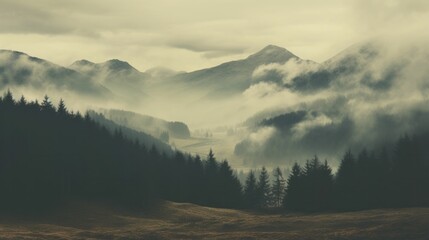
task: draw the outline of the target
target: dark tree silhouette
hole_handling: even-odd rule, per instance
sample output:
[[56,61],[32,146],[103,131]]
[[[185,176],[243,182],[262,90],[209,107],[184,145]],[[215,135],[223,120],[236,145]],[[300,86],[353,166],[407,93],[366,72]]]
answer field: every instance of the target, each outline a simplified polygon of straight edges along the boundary
[[275,207],[281,207],[284,195],[285,183],[282,172],[280,168],[281,167],[278,167],[274,169],[273,175],[274,177],[272,189],[273,205]]
[[310,211],[317,211],[330,209],[332,206],[333,184],[333,177],[331,168],[328,165],[326,160],[322,165],[317,156],[316,156],[311,160],[306,162],[305,166],[301,171],[299,165],[295,165],[292,171],[292,175],[290,177],[288,182],[289,186],[286,190],[285,203],[284,203],[287,208],[295,210]]
[[253,171],[250,171],[248,175],[245,183],[244,192],[245,206],[248,208],[257,208],[259,203],[259,199],[257,185],[257,181],[255,175]]
[[41,109],[42,111],[51,112],[51,113],[55,111],[55,109],[48,96],[46,94],[44,98],[44,99],[41,104]]
[[257,186],[258,200],[258,204],[260,208],[265,208],[270,206],[271,201],[272,197],[271,192],[271,188],[269,179],[269,175],[265,167],[264,168],[263,166],[258,179]]
[[84,118],[79,112],[75,114],[67,111],[64,101],[60,101],[56,110],[46,95],[41,105],[37,101],[27,102],[23,97],[17,104],[9,90],[0,100],[0,191],[3,195],[0,199],[0,211],[43,211],[62,203],[68,199],[83,199],[110,202],[126,207],[146,206],[154,201],[161,199],[196,203],[209,206],[238,208],[243,206],[241,186],[227,161],[217,163],[212,150],[209,154],[208,159],[203,162],[198,156],[194,157],[178,152],[172,156],[160,152],[154,147],[144,146],[124,135],[120,129],[112,133],[92,120],[87,113]]
[[358,208],[359,203],[356,195],[357,195],[356,189],[358,184],[359,184],[356,171],[356,161],[351,151],[352,150],[348,150],[343,157],[336,175],[335,183],[336,197],[336,204],[337,208],[342,209],[354,209]]
[[295,163],[292,168],[292,171],[288,178],[287,182],[287,186],[285,190],[285,195],[283,201],[283,205],[286,209],[295,210],[299,210],[302,203],[301,204],[302,198],[302,179],[301,181],[302,175],[302,170],[299,164]]
[[60,99],[57,109],[58,114],[62,116],[63,116],[67,115],[68,111],[67,113],[67,109],[63,100],[64,99]]

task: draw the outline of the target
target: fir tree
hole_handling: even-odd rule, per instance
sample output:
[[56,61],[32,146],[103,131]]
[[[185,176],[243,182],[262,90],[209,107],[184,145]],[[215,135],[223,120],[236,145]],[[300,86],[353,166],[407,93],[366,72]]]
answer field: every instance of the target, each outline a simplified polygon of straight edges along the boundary
[[282,205],[283,197],[284,197],[285,181],[283,177],[281,169],[278,167],[274,169],[273,177],[274,176],[272,191],[273,199],[273,204],[275,207],[279,207]]
[[61,116],[65,116],[68,112],[67,113],[67,109],[63,100],[64,99],[60,99],[57,109],[57,113],[61,115]]
[[250,171],[247,177],[245,184],[244,190],[244,194],[245,206],[248,208],[255,208],[257,207],[259,202],[258,195],[257,183],[255,175],[253,171]]
[[287,181],[287,185],[285,191],[285,195],[283,201],[283,205],[286,209],[297,210],[300,208],[302,195],[302,170],[298,163],[295,163],[292,168],[291,174],[289,176]]
[[43,111],[50,112],[54,112],[55,110],[55,109],[50,100],[48,96],[46,95],[45,94],[44,99],[41,104],[41,110]]
[[267,171],[265,167],[262,167],[261,173],[260,173],[257,186],[259,205],[259,207],[263,208],[265,207],[269,207],[272,197],[271,192],[271,188],[269,180],[269,176]]

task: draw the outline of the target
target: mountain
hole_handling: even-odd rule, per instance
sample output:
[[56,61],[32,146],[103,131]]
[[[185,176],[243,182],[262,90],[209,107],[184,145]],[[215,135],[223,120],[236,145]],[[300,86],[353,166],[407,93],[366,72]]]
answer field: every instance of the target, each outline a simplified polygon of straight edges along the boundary
[[27,88],[44,92],[52,90],[53,91],[70,91],[86,97],[99,98],[104,98],[111,97],[112,93],[106,88],[100,84],[92,81],[85,75],[73,70],[66,68],[60,66],[39,58],[33,57],[21,52],[6,50],[0,50],[0,89],[20,87]]
[[139,71],[127,62],[116,59],[112,59],[102,63],[94,63],[87,60],[80,60],[73,63],[69,68],[81,73],[89,78],[94,82],[102,84],[108,88],[114,93],[131,102],[139,101],[148,95],[144,91],[144,82],[150,78],[149,74],[143,73]]
[[299,59],[298,57],[284,48],[272,45],[269,45],[258,52],[244,59],[225,63],[217,66],[188,73],[183,73],[176,75],[171,78],[171,82],[183,84],[182,90],[186,91],[192,88],[202,90],[206,92],[206,97],[230,96],[242,92],[252,84],[252,75],[255,69],[259,66],[274,63],[282,64],[293,58]]
[[283,89],[278,88],[274,94],[295,95],[296,99],[290,102],[276,103],[267,107],[246,121],[251,133],[235,146],[235,153],[244,159],[265,159],[258,164],[266,164],[271,159],[275,162],[284,161],[286,157],[291,162],[307,158],[305,153],[312,152],[329,159],[337,159],[347,148],[360,149],[371,147],[393,146],[392,140],[406,134],[412,135],[429,130],[429,112],[426,107],[429,88],[427,79],[429,68],[421,68],[429,64],[429,50],[425,45],[394,43],[373,40],[351,46],[325,62],[307,69],[298,69],[294,77]]
[[190,132],[188,127],[185,123],[179,122],[171,122],[161,119],[128,111],[110,109],[110,110],[101,109],[100,112],[107,118],[120,125],[133,129],[147,133],[157,138],[159,138],[164,132],[168,133],[170,137],[186,139],[190,137]]
[[338,54],[324,62],[320,66],[317,70],[304,73],[295,77],[287,87],[291,88],[292,90],[311,93],[312,92],[325,89],[333,86],[337,88],[364,86],[374,90],[386,90],[392,86],[393,80],[397,78],[399,73],[404,67],[408,65],[409,61],[407,57],[387,57],[388,51],[380,42],[374,41],[356,44],[342,51]]

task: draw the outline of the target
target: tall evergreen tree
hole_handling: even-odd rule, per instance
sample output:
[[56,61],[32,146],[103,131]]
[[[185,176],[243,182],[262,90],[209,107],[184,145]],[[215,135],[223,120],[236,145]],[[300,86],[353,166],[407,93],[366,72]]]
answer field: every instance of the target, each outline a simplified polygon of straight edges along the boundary
[[45,94],[44,99],[41,104],[41,110],[43,111],[50,112],[54,112],[55,110],[55,109],[51,102],[49,97],[46,95]]
[[356,194],[357,194],[356,189],[358,181],[356,170],[356,161],[350,149],[344,155],[342,159],[336,175],[335,183],[336,197],[336,204],[339,209],[356,209],[359,203]]
[[255,175],[253,171],[250,171],[247,177],[245,184],[244,190],[244,194],[245,206],[248,208],[254,208],[258,207],[259,202],[257,185],[257,181]]
[[60,99],[57,109],[57,111],[61,116],[65,116],[67,113],[67,109],[63,100],[64,99]]
[[273,206],[278,207],[282,206],[282,203],[284,195],[285,185],[285,181],[282,174],[280,167],[278,167],[274,169],[273,175],[274,177],[272,190],[273,200]]
[[233,171],[226,160],[220,164],[219,170],[220,178],[219,176],[220,181],[221,191],[219,195],[220,201],[219,206],[229,208],[236,208],[241,207],[243,201],[241,191],[242,193],[242,188],[240,183]]
[[258,179],[257,188],[259,204],[259,207],[263,208],[271,206],[270,205],[271,199],[272,199],[270,182],[269,179],[269,175],[265,167],[262,167],[262,169]]
[[27,105],[27,102],[24,96],[22,95],[19,101],[18,100],[18,105],[21,107],[23,107]]
[[5,107],[9,107],[14,105],[15,104],[15,100],[14,100],[12,92],[8,89],[6,93],[5,93],[3,97],[2,102],[3,103]]
[[297,210],[300,209],[302,197],[302,186],[303,188],[302,179],[302,170],[298,163],[294,163],[291,173],[288,178],[287,183],[287,185],[285,191],[285,195],[283,201],[283,206],[287,209],[293,210]]

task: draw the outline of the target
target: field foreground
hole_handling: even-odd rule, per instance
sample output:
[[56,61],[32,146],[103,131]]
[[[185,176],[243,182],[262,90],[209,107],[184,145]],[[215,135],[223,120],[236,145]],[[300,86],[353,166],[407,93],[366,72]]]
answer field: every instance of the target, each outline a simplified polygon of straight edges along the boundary
[[155,209],[139,213],[131,213],[93,204],[73,203],[66,210],[56,214],[36,219],[0,219],[0,239],[7,239],[296,239],[429,239],[429,208],[416,208],[377,210],[343,213],[299,214],[286,213],[282,214],[266,214],[232,210],[209,208],[190,204],[165,202]]

